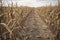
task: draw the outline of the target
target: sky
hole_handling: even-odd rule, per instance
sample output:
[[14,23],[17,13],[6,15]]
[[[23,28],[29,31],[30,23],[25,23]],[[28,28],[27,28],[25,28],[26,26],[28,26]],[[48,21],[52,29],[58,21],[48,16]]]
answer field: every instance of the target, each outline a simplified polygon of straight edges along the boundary
[[44,6],[48,5],[47,6],[51,4],[52,6],[57,5],[58,5],[58,1],[57,0],[3,0],[3,6],[8,6],[8,3],[10,7],[11,5],[11,1],[12,1],[14,6],[16,5],[16,2],[18,6],[26,6],[35,7]]

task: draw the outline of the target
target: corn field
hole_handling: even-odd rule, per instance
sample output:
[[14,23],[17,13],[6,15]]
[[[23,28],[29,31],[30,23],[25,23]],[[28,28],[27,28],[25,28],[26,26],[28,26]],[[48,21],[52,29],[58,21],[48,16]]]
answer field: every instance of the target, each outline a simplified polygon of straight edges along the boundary
[[[33,7],[23,7],[21,6],[21,7],[0,7],[0,40],[60,40],[60,6],[59,7],[58,6],[51,7],[49,6],[49,7],[38,7],[38,8],[33,8]],[[50,36],[47,36],[47,33],[46,36],[44,37],[45,33],[43,33],[44,35],[41,37],[41,36],[39,36],[36,39],[35,36],[32,36],[32,35],[34,35],[34,34],[36,35],[35,33],[37,33],[35,31],[38,31],[38,29],[40,30],[47,30],[47,31],[50,30],[51,32],[48,32],[48,35],[51,35],[51,37]],[[38,28],[38,24],[32,24],[33,23],[33,18],[32,17],[34,17],[34,20],[37,20],[37,21],[40,20],[38,23],[41,21],[43,21],[43,22],[41,22],[42,24],[39,24],[39,25],[44,25],[44,26],[47,26],[47,28],[45,28],[41,26],[43,28],[39,29],[41,27],[39,26],[39,28]],[[31,29],[28,28],[33,27],[34,28],[32,25],[35,25],[37,29],[33,29],[31,28]],[[28,23],[29,21],[31,21],[31,23]],[[27,26],[30,26],[30,27],[26,28]],[[28,31],[28,30],[31,30],[31,32]],[[35,33],[33,33],[33,31],[34,31]],[[34,22],[37,23],[36,21]],[[29,20],[31,18],[31,20]],[[31,24],[31,26],[29,24]],[[30,34],[31,36],[29,36]],[[32,30],[34,30],[32,31]],[[27,33],[29,33],[27,34]],[[37,18],[38,17],[38,18]],[[38,19],[38,20],[37,19]],[[32,20],[32,21],[31,20]],[[25,28],[26,28],[26,29]],[[26,30],[26,31],[25,30]],[[39,31],[40,32],[40,31]],[[31,32],[32,32],[32,33]],[[31,33],[31,34],[30,33]],[[38,33],[39,34],[39,33]],[[47,36],[47,37],[46,36]]]

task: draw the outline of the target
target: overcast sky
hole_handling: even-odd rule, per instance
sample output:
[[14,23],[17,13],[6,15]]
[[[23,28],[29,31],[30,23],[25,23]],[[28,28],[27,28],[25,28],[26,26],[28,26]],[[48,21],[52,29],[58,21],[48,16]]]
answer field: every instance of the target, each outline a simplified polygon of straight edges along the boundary
[[[12,0],[13,4],[15,5],[17,2],[18,6],[27,6],[36,7],[43,6],[50,5],[50,3],[53,5],[57,5],[58,3],[58,1],[56,0],[49,0],[51,1],[47,0]],[[9,4],[10,6],[11,4],[11,0],[3,0],[3,5],[6,6]]]

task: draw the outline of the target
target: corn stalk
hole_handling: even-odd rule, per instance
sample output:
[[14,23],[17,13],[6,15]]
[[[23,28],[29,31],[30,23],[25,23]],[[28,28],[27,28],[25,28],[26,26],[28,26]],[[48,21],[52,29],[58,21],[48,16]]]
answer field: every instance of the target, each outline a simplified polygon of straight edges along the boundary
[[0,23],[0,25],[4,25],[2,26],[8,30],[8,33],[9,31],[11,35],[12,34],[12,30],[7,26],[8,25],[4,23]]

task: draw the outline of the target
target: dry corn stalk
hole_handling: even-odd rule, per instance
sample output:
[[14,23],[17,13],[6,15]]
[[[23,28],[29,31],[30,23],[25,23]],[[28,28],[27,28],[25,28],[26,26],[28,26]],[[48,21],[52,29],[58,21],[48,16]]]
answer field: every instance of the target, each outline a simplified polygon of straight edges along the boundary
[[3,28],[4,26],[8,31],[8,33],[9,31],[11,35],[12,34],[12,30],[7,26],[8,25],[4,23],[0,23],[2,26],[3,24]]

